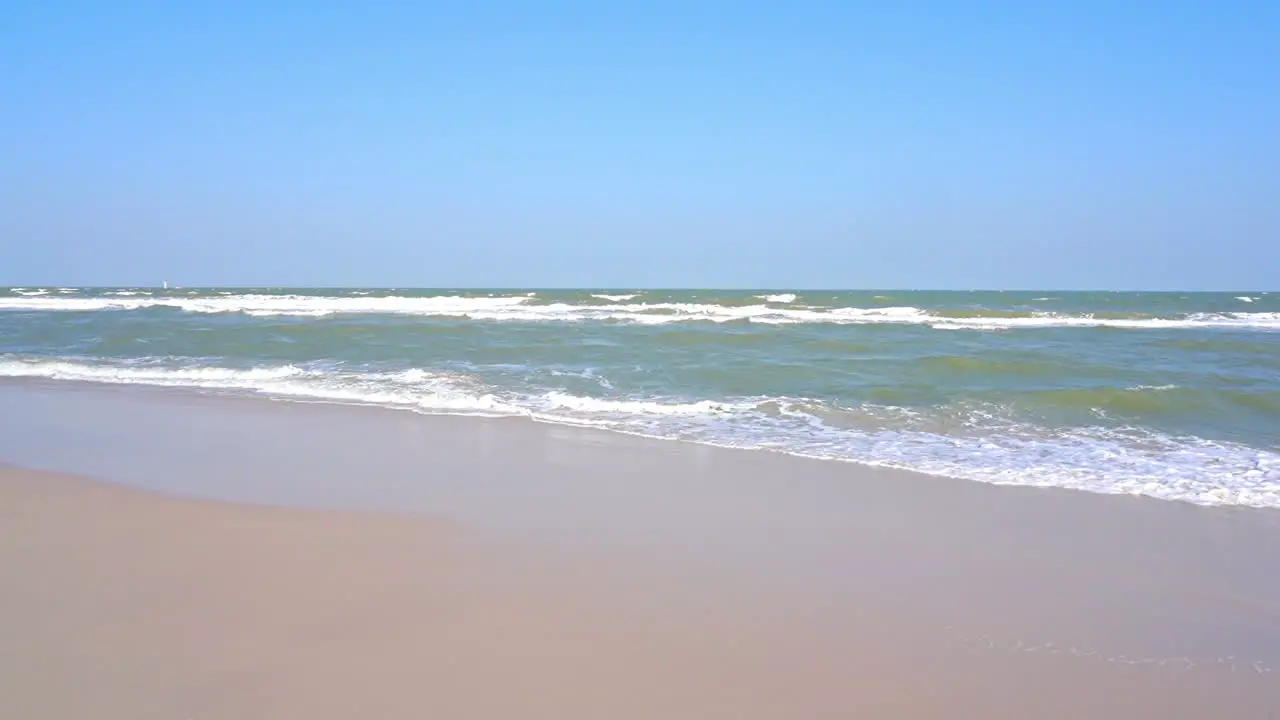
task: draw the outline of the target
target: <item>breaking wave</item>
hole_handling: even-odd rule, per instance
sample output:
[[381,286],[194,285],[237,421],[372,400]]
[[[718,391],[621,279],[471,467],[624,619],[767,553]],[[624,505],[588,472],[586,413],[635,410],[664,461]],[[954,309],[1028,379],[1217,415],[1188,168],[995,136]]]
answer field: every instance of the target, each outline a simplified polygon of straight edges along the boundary
[[1162,317],[1134,314],[1076,314],[1003,310],[970,310],[936,311],[909,306],[883,307],[776,307],[794,295],[770,295],[766,304],[735,305],[704,302],[629,303],[636,295],[595,295],[609,302],[603,305],[540,301],[531,295],[481,297],[457,295],[425,296],[394,296],[352,295],[340,297],[301,295],[243,294],[166,297],[117,295],[89,297],[63,297],[36,295],[33,291],[12,291],[20,296],[0,297],[0,311],[35,312],[83,312],[167,309],[195,313],[240,313],[251,316],[327,317],[337,315],[399,315],[460,318],[494,322],[574,322],[605,321],[652,325],[686,322],[746,322],[768,324],[916,325],[949,330],[1005,330],[1047,328],[1111,328],[1133,330],[1203,329],[1280,330],[1280,312],[1195,312]]

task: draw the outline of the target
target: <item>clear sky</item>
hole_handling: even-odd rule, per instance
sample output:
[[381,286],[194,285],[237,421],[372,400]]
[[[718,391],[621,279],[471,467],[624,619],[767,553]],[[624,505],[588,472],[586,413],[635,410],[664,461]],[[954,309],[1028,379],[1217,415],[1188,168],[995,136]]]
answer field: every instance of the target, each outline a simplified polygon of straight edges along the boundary
[[297,285],[1280,289],[1280,3],[1274,2],[811,2],[261,2],[0,2],[0,284],[180,284]]

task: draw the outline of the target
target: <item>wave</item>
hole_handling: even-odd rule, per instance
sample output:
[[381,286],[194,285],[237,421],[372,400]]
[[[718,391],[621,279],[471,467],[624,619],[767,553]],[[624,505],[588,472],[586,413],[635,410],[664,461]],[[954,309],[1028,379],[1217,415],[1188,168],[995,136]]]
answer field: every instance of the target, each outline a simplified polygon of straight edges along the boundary
[[465,296],[356,296],[336,297],[297,295],[242,294],[189,297],[0,297],[0,311],[53,311],[78,312],[170,309],[196,313],[241,313],[251,316],[316,317],[371,314],[451,317],[485,321],[542,322],[608,321],[652,325],[686,322],[749,322],[767,324],[885,324],[914,325],[951,330],[1000,330],[1062,328],[1111,328],[1136,330],[1199,329],[1280,330],[1280,312],[1186,313],[1171,317],[1128,315],[1111,316],[998,310],[929,310],[908,306],[871,308],[835,307],[781,308],[765,304],[735,306],[712,303],[626,303],[621,300],[604,305],[555,302],[540,304],[529,295],[485,297]]
[[1247,303],[1251,303],[1255,301],[1255,298],[1247,296],[1239,296],[1234,299]]
[[[1280,508],[1280,453],[1230,442],[1169,435],[1133,427],[1050,428],[1021,422],[1001,406],[949,406],[921,409],[869,404],[849,408],[806,398],[754,397],[715,399],[619,396],[591,397],[544,387],[523,389],[492,387],[464,373],[414,369],[383,373],[288,365],[230,368],[159,359],[91,363],[69,359],[10,358],[0,359],[0,376],[208,389],[259,394],[275,398],[367,404],[431,413],[526,417],[538,421],[594,426],[623,433],[898,468],[989,483],[1068,488],[1101,493],[1134,494],[1201,504]],[[1177,387],[1117,392],[1135,394],[1178,395]]]
[[612,302],[621,302],[633,299],[639,296],[636,294],[592,294],[591,297],[606,300]]
[[742,410],[757,407],[755,402],[737,403],[718,402],[707,400],[692,402],[679,402],[648,400],[604,399],[571,395],[560,392],[547,392],[540,397],[546,409],[565,409],[588,413],[617,414],[627,415],[638,414],[675,416],[723,415]]
[[289,365],[243,368],[201,366],[169,367],[143,362],[100,364],[58,360],[0,360],[0,377],[19,377],[106,383],[246,391],[268,395],[419,408],[429,410],[507,414],[520,414],[519,408],[506,406],[490,393],[479,392],[462,376],[413,370],[385,373],[365,373],[310,369]]
[[780,294],[762,295],[753,296],[771,303],[778,303],[789,304],[795,302],[797,295],[790,293],[784,293]]
[[130,311],[157,308],[166,308],[199,313],[243,313],[254,316],[288,315],[316,317],[337,314],[408,314],[430,316],[463,316],[475,312],[493,312],[525,303],[530,297],[474,297],[452,296],[412,297],[391,296],[369,297],[333,297],[294,295],[267,295],[263,294],[221,295],[193,298],[191,297],[123,297],[59,298],[0,298],[0,310],[55,311]]
[[999,310],[923,310],[913,307],[860,308],[850,307],[788,309],[757,305],[735,306],[710,303],[647,303],[598,306],[563,303],[532,304],[529,296],[497,297],[439,296],[427,297],[329,297],[286,295],[222,295],[197,298],[109,297],[85,298],[0,298],[0,310],[57,311],[135,310],[154,308],[171,308],[189,312],[270,315],[320,316],[339,314],[400,314],[465,317],[483,320],[548,321],[623,320],[651,324],[699,320],[717,322],[740,320],[777,324],[796,323],[890,323],[935,325],[971,329],[1007,329],[1023,327],[1099,327],[1136,328],[1229,327],[1280,328],[1280,313],[1194,313],[1173,317],[1070,315]]

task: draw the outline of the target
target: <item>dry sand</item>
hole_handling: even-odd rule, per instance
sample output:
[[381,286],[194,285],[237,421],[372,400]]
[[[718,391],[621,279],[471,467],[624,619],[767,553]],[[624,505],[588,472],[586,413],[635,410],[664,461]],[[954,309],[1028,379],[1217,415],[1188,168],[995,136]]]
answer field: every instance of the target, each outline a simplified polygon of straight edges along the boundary
[[864,592],[856,605],[838,595],[805,597],[744,594],[730,585],[687,584],[650,568],[588,563],[479,542],[455,524],[383,514],[274,508],[178,498],[60,475],[0,468],[0,718],[121,720],[395,718],[689,718],[1269,718],[1280,710],[1274,674],[1190,670],[1173,664],[1126,664],[1062,653],[1001,650],[942,631],[891,593]]

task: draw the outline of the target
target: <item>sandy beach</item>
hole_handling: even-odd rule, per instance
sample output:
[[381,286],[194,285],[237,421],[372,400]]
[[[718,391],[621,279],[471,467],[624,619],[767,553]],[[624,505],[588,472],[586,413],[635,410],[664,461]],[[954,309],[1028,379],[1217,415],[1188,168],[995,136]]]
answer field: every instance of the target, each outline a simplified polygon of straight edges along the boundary
[[[427,418],[380,410],[152,393],[4,386],[5,457],[32,465],[39,448],[60,447],[44,463],[111,481],[5,467],[0,478],[0,717],[27,718],[849,718],[1271,717],[1280,706],[1277,595],[1267,568],[1276,556],[1275,521],[1268,511],[1224,511],[1156,500],[992,486],[815,461],[483,419]],[[358,427],[362,474],[326,435]],[[135,422],[110,426],[98,416],[122,413]],[[396,471],[414,467],[412,494]],[[503,501],[507,481],[525,490]]]
[[1280,720],[1280,202],[1280,3],[374,3],[6,3],[0,19],[0,720]]

